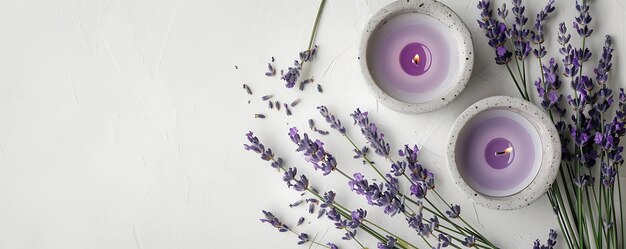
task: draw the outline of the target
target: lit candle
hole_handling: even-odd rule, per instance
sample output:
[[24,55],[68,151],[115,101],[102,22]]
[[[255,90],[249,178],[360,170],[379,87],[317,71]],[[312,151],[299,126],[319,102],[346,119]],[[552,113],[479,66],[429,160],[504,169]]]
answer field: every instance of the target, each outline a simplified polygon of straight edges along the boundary
[[467,123],[459,135],[457,157],[457,166],[462,175],[470,186],[481,193],[492,196],[506,196],[518,192],[527,186],[534,178],[539,170],[541,162],[541,140],[537,131],[529,121],[516,112],[508,110],[490,110],[478,114]]
[[458,118],[451,130],[448,148],[448,161],[451,173],[458,187],[480,205],[496,209],[511,209],[518,208],[528,205],[546,192],[556,176],[560,165],[561,149],[559,136],[554,126],[547,115],[531,103],[520,99],[506,96],[497,96],[484,99],[467,108]]
[[359,59],[364,78],[379,101],[391,109],[408,112],[430,112],[445,106],[458,96],[465,87],[471,75],[474,59],[471,35],[465,24],[447,5],[435,0],[397,0],[383,7],[372,16],[364,29],[359,50]]
[[392,97],[414,103],[426,102],[436,98],[448,89],[458,70],[459,66],[458,54],[453,52],[457,42],[451,31],[439,21],[428,15],[417,13],[406,13],[394,17],[379,27],[372,33],[369,44],[368,64],[373,78],[384,91]]

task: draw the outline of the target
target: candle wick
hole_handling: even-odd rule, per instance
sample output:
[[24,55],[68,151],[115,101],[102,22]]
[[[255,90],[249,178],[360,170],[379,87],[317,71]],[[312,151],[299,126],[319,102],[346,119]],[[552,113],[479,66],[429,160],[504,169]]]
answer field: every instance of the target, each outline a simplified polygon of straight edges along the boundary
[[419,54],[415,54],[414,58],[412,60],[414,64],[419,64],[420,62],[420,58]]
[[513,150],[513,148],[511,147],[506,148],[504,151],[501,151],[495,152],[496,157],[497,156],[505,154],[508,154],[512,152]]

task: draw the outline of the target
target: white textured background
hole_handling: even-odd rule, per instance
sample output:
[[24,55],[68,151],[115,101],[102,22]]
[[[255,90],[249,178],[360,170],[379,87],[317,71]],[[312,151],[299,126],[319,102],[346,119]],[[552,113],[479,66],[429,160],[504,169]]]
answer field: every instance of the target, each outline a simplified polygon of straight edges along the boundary
[[[297,164],[321,190],[333,189],[340,194],[338,199],[352,208],[364,206],[366,201],[348,192],[344,181],[338,174],[322,178],[294,152],[287,136],[287,128],[296,125],[307,131],[306,120],[313,117],[325,128],[314,108],[323,103],[339,115],[360,144],[365,142],[350,124],[348,114],[357,107],[371,111],[371,116],[385,132],[394,148],[410,142],[423,145],[422,162],[437,174],[438,189],[454,202],[462,204],[464,217],[504,248],[529,248],[535,238],[546,238],[548,229],[557,227],[546,197],[521,211],[499,212],[475,207],[452,186],[445,167],[444,152],[447,133],[458,114],[475,101],[488,96],[506,94],[516,96],[516,91],[504,70],[492,62],[493,53],[477,27],[475,1],[444,1],[462,17],[474,35],[476,54],[475,74],[463,94],[449,106],[435,113],[415,115],[394,112],[377,103],[364,84],[357,61],[357,53],[360,31],[371,15],[389,1],[329,0],[321,22],[318,39],[319,55],[307,70],[326,91],[321,95],[311,86],[303,92],[285,89],[278,79],[263,76],[266,63],[274,55],[279,69],[287,66],[306,45],[318,4],[317,0],[216,1],[186,0],[21,0],[3,2],[0,6],[0,179],[0,248],[295,248],[296,239],[287,234],[278,234],[269,226],[258,222],[262,209],[272,210],[291,225],[306,211],[302,208],[288,209],[287,204],[298,199],[298,194],[286,189],[279,176],[255,155],[243,151],[244,133],[251,129],[290,164]],[[625,47],[623,0],[593,1],[592,12],[596,31],[590,44],[597,56],[604,33],[614,35],[616,54],[612,84],[626,85]],[[336,134],[323,137],[345,171],[372,173],[352,159],[349,146]],[[371,219],[414,241],[418,241],[399,216],[391,219],[375,209],[369,207]],[[269,110],[259,97],[265,94],[274,94],[276,99],[287,103],[299,96],[303,100],[291,117]],[[554,30],[560,20],[571,24],[574,9],[571,1],[560,0],[557,9],[559,14],[548,22],[548,46],[555,48]],[[312,224],[296,228],[303,232],[326,234],[323,241],[339,241],[340,235],[329,222],[306,216]],[[533,1],[527,10],[533,17],[542,1]],[[240,87],[247,82],[256,94],[250,98]],[[266,113],[266,120],[253,120],[253,113]],[[375,243],[361,234],[360,238],[373,248]]]

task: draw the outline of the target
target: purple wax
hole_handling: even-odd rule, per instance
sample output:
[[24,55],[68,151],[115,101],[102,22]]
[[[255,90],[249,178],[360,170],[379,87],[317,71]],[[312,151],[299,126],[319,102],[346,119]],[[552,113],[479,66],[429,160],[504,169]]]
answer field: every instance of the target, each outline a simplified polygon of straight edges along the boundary
[[429,70],[432,63],[432,56],[430,50],[424,44],[417,42],[411,43],[405,46],[402,50],[399,57],[400,64],[403,70],[409,75],[418,76],[423,74]]
[[433,17],[418,13],[406,13],[393,17],[376,28],[369,39],[367,51],[367,63],[372,77],[379,87],[389,95],[399,100],[411,103],[424,103],[439,97],[448,90],[459,71],[460,59],[456,50],[457,40],[451,31],[442,23]]
[[499,137],[490,141],[486,146],[484,152],[485,160],[489,166],[495,169],[503,169],[507,167],[512,163],[515,153],[512,145],[509,140]]
[[541,162],[541,140],[535,127],[525,118],[516,112],[508,110],[488,110],[480,113],[470,120],[460,132],[456,148],[457,166],[461,175],[469,186],[478,192],[490,196],[499,197],[512,195],[526,188],[532,181],[538,173]]

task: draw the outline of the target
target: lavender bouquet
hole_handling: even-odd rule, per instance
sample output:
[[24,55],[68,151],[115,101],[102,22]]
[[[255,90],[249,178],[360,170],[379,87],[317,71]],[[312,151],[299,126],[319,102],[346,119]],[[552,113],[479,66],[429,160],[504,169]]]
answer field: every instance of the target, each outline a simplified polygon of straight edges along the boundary
[[[494,16],[490,0],[482,0],[477,4],[482,16],[478,20],[479,26],[484,30],[490,46],[495,49],[495,62],[506,67],[521,96],[530,102],[530,97],[527,86],[530,80],[526,71],[527,60],[536,59],[539,64],[539,75],[534,83],[541,106],[548,112],[560,134],[562,145],[562,161],[557,181],[551,186],[548,196],[568,248],[625,248],[624,235],[624,220],[621,196],[621,184],[618,176],[620,168],[624,161],[622,155],[624,148],[618,144],[625,133],[626,119],[626,95],[621,87],[616,93],[607,84],[612,66],[612,53],[611,38],[607,34],[598,62],[591,66],[592,53],[587,42],[592,33],[589,0],[577,0],[575,5],[577,16],[571,26],[575,34],[575,40],[568,31],[568,25],[560,23],[558,27],[558,38],[560,59],[545,59],[547,52],[544,42],[545,23],[550,14],[555,11],[554,0],[549,0],[546,5],[536,16],[534,24],[529,29],[528,20],[522,0],[512,0],[512,18],[505,3],[497,11],[497,17]],[[568,82],[571,89],[567,94],[561,86],[562,82]],[[537,242],[535,248],[540,248]]]
[[[417,145],[404,145],[395,154],[382,132],[375,123],[370,121],[369,114],[358,109],[350,115],[365,140],[363,145],[351,137],[342,121],[324,106],[317,107],[321,116],[337,134],[343,137],[354,153],[354,160],[352,164],[364,164],[373,169],[377,176],[369,177],[360,172],[349,172],[349,163],[340,163],[333,154],[328,151],[322,141],[300,131],[295,127],[291,128],[287,134],[297,153],[302,154],[308,164],[325,176],[336,175],[345,179],[347,188],[358,196],[365,199],[369,206],[380,209],[389,216],[399,215],[405,218],[407,227],[414,231],[415,237],[402,238],[367,217],[368,211],[365,207],[349,207],[344,203],[337,201],[335,192],[329,189],[322,191],[304,174],[298,174],[298,167],[289,165],[250,131],[246,135],[248,143],[244,145],[245,150],[256,153],[275,170],[282,174],[282,179],[288,188],[301,193],[302,199],[288,205],[292,207],[308,204],[307,212],[311,214],[317,213],[317,219],[324,217],[342,234],[342,240],[353,241],[358,248],[368,248],[361,242],[362,236],[370,236],[376,240],[378,249],[399,248],[403,249],[422,248],[424,244],[431,248],[460,247],[498,248],[461,216],[461,207],[450,203],[436,190],[435,175],[418,161],[419,149]],[[314,245],[326,248],[339,248],[335,243],[319,239],[306,233],[299,231],[306,218],[300,217],[293,225],[285,223],[271,212],[264,210],[261,222],[269,224],[280,232],[292,233],[297,240],[298,245]],[[300,52],[300,60],[281,74],[287,88],[293,88],[301,78],[303,64],[312,62],[317,48],[313,45],[313,41],[325,1],[321,0],[320,5],[307,50]],[[281,103],[271,101],[272,95],[264,95],[261,100],[267,101],[270,109],[281,109]],[[316,127],[314,121],[310,118],[308,127],[319,135],[327,135],[331,132]],[[288,116],[292,112],[288,107],[293,107],[299,102],[299,98],[290,105],[283,104]],[[266,76],[271,77],[275,75],[275,70],[270,62]],[[311,79],[300,80],[300,91],[313,80]],[[384,164],[375,164],[371,154],[378,155]],[[251,95],[252,91],[248,85],[243,85],[246,92]],[[420,248],[414,238],[420,239],[423,243]],[[265,118],[264,114],[256,114],[255,118]],[[435,205],[434,200],[444,204],[441,206]],[[317,92],[322,92],[319,83]]]

